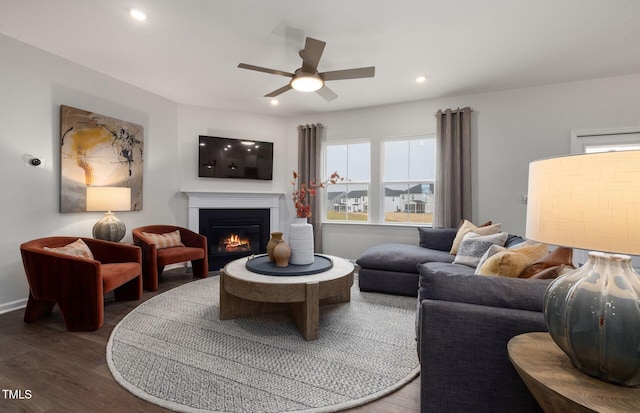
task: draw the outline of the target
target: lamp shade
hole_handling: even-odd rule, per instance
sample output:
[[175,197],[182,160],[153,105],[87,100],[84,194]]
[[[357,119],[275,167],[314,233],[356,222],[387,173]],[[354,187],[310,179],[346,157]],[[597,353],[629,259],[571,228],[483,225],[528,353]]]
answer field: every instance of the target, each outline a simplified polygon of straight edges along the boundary
[[529,181],[527,207],[526,238],[545,243],[584,249],[636,255],[640,253],[640,151],[621,151],[577,155],[545,159],[532,162],[529,168]]
[[86,211],[131,211],[131,188],[125,187],[87,187],[86,198]]

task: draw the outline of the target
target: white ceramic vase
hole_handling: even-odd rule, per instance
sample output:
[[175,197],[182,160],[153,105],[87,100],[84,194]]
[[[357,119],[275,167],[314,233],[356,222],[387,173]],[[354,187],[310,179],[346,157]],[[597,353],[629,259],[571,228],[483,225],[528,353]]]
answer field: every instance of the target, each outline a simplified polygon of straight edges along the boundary
[[308,223],[306,218],[296,218],[296,221],[290,225],[289,232],[289,245],[291,252],[289,263],[293,265],[306,265],[314,263],[314,242],[313,229],[312,225]]

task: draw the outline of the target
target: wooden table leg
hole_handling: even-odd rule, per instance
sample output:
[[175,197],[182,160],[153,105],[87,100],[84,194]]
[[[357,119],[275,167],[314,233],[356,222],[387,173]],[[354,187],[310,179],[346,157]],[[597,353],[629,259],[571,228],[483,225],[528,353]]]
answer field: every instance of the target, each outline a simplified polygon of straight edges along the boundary
[[290,311],[293,318],[303,336],[307,340],[314,340],[318,338],[319,322],[319,283],[306,283],[306,294],[305,301],[292,303],[290,305]]
[[225,272],[222,270],[220,270],[219,279],[219,291],[220,295],[219,300],[219,319],[222,320],[233,318],[233,315],[231,314],[229,302],[233,296],[230,295],[224,288],[224,280],[226,276]]
[[228,292],[225,288],[225,282],[228,278],[227,274],[222,269],[220,272],[220,295],[219,320],[225,320],[251,316],[270,313],[286,310],[286,305],[282,303],[275,303],[255,301],[238,297]]

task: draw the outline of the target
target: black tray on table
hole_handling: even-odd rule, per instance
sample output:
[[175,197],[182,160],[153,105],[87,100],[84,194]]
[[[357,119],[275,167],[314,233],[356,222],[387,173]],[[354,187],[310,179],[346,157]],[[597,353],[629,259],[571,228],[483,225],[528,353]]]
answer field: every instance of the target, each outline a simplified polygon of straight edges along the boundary
[[290,264],[286,267],[277,267],[274,262],[271,262],[266,254],[249,257],[246,263],[246,267],[249,271],[265,275],[280,276],[299,276],[316,274],[327,271],[333,267],[333,261],[329,258],[314,253],[314,262],[307,265],[296,265]]

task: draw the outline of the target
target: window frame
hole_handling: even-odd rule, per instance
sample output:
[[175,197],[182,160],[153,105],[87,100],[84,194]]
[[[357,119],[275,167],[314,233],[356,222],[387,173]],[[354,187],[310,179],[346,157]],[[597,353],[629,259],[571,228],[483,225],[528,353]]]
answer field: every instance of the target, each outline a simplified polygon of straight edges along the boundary
[[[328,201],[326,193],[322,196],[321,205],[322,212],[321,219],[322,223],[335,224],[365,224],[371,222],[370,208],[372,180],[373,164],[372,160],[373,156],[372,151],[373,147],[371,139],[363,139],[327,141],[323,141],[321,146],[322,160],[321,170],[324,176],[330,176],[333,172],[337,172],[348,181],[340,182],[334,185],[367,185],[367,221],[353,220],[331,220],[327,218],[328,206]],[[327,156],[329,146],[335,146],[359,144],[369,143],[370,160],[369,158],[369,181],[352,181],[349,176],[344,176],[345,171],[331,171],[327,170]],[[327,184],[324,189],[328,193],[333,184]]]
[[[329,146],[345,145],[363,143],[369,143],[370,154],[369,171],[369,181],[348,181],[347,185],[356,185],[361,184],[368,185],[367,195],[368,199],[366,221],[350,220],[327,220],[328,200],[325,192],[322,198],[321,204],[322,214],[322,224],[353,225],[400,226],[412,227],[423,226],[431,226],[431,223],[405,221],[401,222],[391,222],[385,221],[384,212],[384,183],[383,179],[384,173],[384,142],[392,140],[436,139],[436,132],[422,132],[403,135],[377,136],[365,138],[326,140],[322,142],[321,150],[322,158],[321,170],[324,177],[335,171],[327,171],[327,155]],[[408,184],[424,184],[425,180],[416,180],[397,182]],[[435,177],[434,175],[433,188],[435,193]],[[329,184],[325,189],[329,192]],[[344,177],[350,179],[349,175]]]
[[[407,185],[408,190],[415,185],[428,183],[432,185],[433,189],[432,194],[435,194],[435,185],[436,181],[435,176],[437,172],[434,172],[434,178],[432,182],[414,179],[384,181],[385,169],[385,152],[384,147],[386,142],[395,141],[414,141],[427,139],[436,141],[437,137],[435,133],[427,133],[423,134],[415,134],[402,136],[384,137],[380,138],[380,158],[379,163],[380,167],[379,194],[379,210],[380,216],[379,223],[386,225],[428,226],[433,223],[404,221],[398,222],[385,221],[385,184]],[[408,200],[415,200],[415,194],[409,192],[401,194],[401,196],[408,195]],[[437,146],[435,156],[434,163],[437,161]]]

